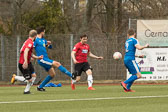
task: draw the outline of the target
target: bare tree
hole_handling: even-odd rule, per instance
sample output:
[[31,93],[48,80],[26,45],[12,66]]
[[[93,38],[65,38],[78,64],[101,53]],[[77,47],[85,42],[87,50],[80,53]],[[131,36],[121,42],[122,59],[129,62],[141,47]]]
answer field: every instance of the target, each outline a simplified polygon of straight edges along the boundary
[[36,10],[40,4],[39,4],[37,0],[0,0],[2,7],[0,8],[0,12],[3,12],[1,13],[0,14],[1,15],[3,16],[0,16],[0,20],[3,24],[4,28],[6,32],[6,34],[15,35],[21,35],[26,33],[28,32],[26,32],[28,28],[25,26],[23,18],[24,15],[32,11],[32,10]]

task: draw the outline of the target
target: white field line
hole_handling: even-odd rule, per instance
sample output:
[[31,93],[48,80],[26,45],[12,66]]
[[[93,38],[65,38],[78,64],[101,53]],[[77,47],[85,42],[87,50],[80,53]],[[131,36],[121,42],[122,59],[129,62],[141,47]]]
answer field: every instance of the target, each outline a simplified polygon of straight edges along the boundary
[[168,97],[168,95],[161,95],[159,96],[140,96],[126,97],[113,97],[99,98],[90,98],[76,99],[64,99],[50,100],[38,100],[24,101],[14,101],[0,102],[0,104],[8,104],[15,103],[13,104],[18,103],[35,103],[50,102],[61,102],[76,101],[87,101],[102,100],[110,100],[125,99],[137,99],[152,98],[163,98]]

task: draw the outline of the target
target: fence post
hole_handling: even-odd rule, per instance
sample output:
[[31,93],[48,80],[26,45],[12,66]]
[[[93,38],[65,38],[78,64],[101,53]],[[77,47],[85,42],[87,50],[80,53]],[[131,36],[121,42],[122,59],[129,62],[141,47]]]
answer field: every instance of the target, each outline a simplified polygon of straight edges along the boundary
[[[73,34],[70,34],[70,52],[71,54],[71,52],[73,48]],[[73,61],[71,57],[71,55],[70,55],[71,61],[71,74],[73,71]]]
[[130,30],[131,26],[131,18],[129,18],[129,22],[128,26],[129,25],[128,27]]
[[16,64],[17,68],[17,73],[18,77],[20,75],[19,72],[20,74],[18,67],[19,60],[20,48],[19,50],[20,46],[20,43],[19,45],[20,41],[20,36],[17,36],[17,46],[16,44],[17,50],[17,66]]
[[4,50],[5,52],[4,47],[5,49],[4,44],[4,38],[1,34],[1,60],[2,64],[1,62],[2,72],[2,78],[1,76],[2,82],[4,80],[5,70],[5,54]]

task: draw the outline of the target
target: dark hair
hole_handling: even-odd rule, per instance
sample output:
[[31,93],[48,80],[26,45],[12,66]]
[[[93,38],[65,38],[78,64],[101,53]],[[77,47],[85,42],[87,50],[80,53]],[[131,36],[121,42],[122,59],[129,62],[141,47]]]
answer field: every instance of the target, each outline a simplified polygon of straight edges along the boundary
[[87,37],[87,38],[89,37],[85,34],[83,35],[81,35],[80,38],[81,40],[83,37]]
[[37,28],[37,34],[41,34],[40,33],[45,31],[45,27],[43,26],[41,26]]
[[135,34],[135,31],[133,29],[129,29],[127,32],[128,35],[130,36]]

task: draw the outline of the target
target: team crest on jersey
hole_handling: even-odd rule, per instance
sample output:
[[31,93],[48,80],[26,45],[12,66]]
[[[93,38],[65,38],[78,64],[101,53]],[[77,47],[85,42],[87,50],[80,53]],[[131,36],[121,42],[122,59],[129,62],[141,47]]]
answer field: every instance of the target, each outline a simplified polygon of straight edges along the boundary
[[28,44],[28,47],[32,47],[32,44]]
[[76,49],[76,47],[75,47],[72,49]]
[[45,43],[43,45],[45,48]]
[[82,53],[88,53],[88,50],[84,49],[82,49]]

